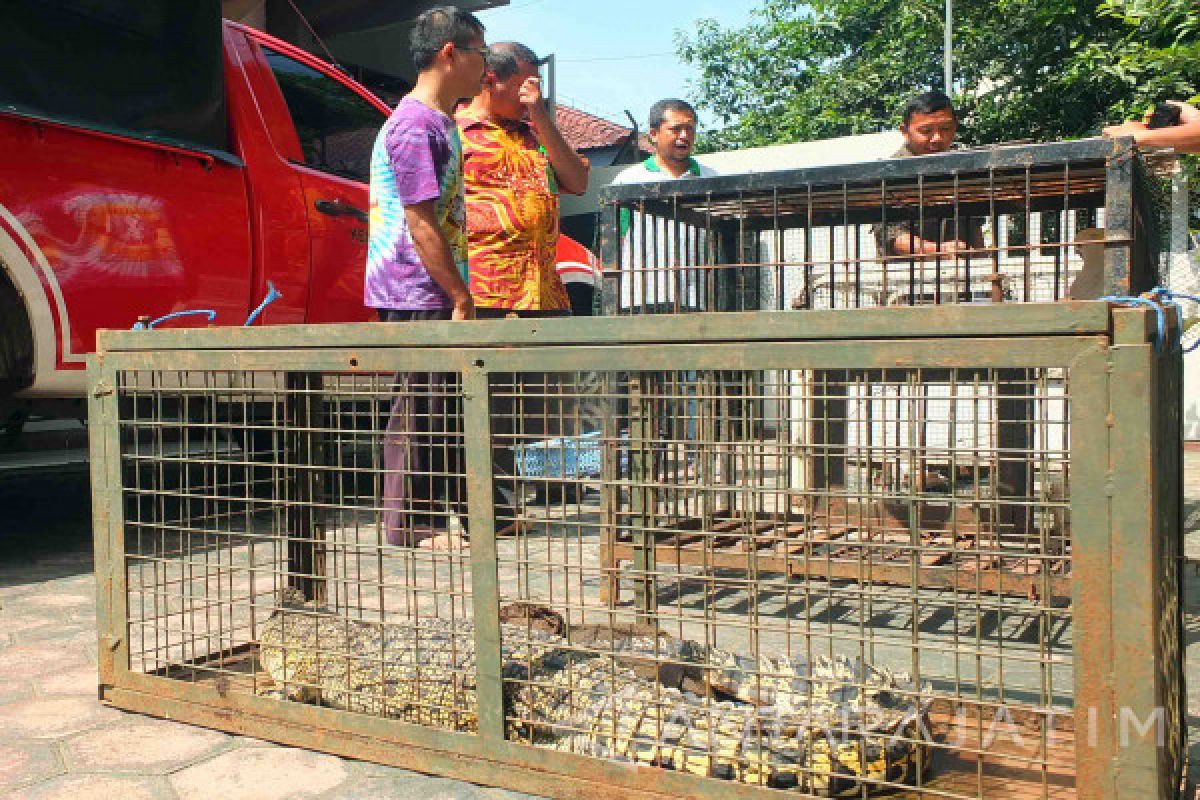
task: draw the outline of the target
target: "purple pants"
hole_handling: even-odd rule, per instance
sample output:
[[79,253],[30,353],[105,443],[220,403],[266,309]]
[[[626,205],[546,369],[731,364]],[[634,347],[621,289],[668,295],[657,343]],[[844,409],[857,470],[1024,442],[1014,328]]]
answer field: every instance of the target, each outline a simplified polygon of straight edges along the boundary
[[[394,394],[384,440],[383,525],[387,542],[394,545],[407,545],[416,542],[411,533],[414,526],[446,528],[450,512],[465,516],[466,508],[461,389],[458,373],[413,372],[396,374]],[[450,309],[422,311],[380,310],[380,320],[387,322],[441,320],[450,319]]]

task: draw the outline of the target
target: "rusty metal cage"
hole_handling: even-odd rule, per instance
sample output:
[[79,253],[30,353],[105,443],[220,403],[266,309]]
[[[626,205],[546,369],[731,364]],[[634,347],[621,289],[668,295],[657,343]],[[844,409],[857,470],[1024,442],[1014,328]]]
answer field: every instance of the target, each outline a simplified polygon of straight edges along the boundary
[[90,368],[102,699],[119,707],[493,785],[555,796],[718,797],[1125,798],[1180,797],[1185,743],[1180,571],[1182,553],[1179,353],[1156,342],[1154,314],[1094,302],[644,318],[365,325],[106,334]]
[[1141,293],[1158,283],[1168,187],[1127,140],[1092,139],[1065,143],[1004,146],[858,164],[608,187],[602,196],[602,259],[605,265],[604,314],[851,308],[979,302],[1039,302]]

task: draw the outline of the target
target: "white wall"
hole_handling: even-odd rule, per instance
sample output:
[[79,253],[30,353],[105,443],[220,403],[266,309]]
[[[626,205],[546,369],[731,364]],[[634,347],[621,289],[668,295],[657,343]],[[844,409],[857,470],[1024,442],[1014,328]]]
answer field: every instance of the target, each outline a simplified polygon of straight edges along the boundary
[[[1188,187],[1184,174],[1176,172],[1172,188],[1172,203],[1170,247],[1167,257],[1167,286],[1174,291],[1200,297],[1200,241],[1187,233],[1188,213]],[[1184,356],[1184,393],[1183,426],[1185,440],[1200,440],[1200,348],[1196,352]],[[1200,313],[1200,306],[1189,302],[1183,302],[1184,320],[1190,320]],[[1200,325],[1193,327],[1184,341],[1185,348],[1200,338]]]

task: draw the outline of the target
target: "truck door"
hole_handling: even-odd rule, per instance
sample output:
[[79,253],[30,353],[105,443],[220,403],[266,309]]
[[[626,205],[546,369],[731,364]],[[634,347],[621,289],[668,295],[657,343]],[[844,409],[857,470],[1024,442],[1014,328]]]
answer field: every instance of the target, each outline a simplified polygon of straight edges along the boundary
[[303,188],[310,238],[310,264],[307,321],[313,323],[354,321],[372,318],[363,304],[363,281],[368,233],[369,167],[375,136],[388,115],[385,107],[365,92],[313,63],[304,63],[297,54],[283,52],[283,48],[259,41],[259,48],[274,77],[295,128],[302,158],[292,162]]

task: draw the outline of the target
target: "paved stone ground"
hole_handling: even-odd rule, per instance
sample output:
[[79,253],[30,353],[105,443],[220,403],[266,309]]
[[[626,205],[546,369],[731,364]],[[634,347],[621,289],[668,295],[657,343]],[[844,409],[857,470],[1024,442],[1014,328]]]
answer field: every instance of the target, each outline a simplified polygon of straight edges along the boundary
[[327,800],[382,800],[388,798],[419,798],[423,800],[515,800],[523,795],[302,750],[113,710],[96,701],[95,615],[87,483],[83,475],[51,476],[0,481],[0,797],[33,800],[285,800],[308,798]]
[[[300,798],[331,800],[414,798],[425,800],[525,797],[518,794],[268,743],[108,709],[96,701],[95,618],[87,482],[83,475],[52,475],[0,481],[0,796],[36,800],[120,798],[124,800],[266,800]],[[1186,479],[1188,552],[1195,565],[1188,567],[1188,684],[1193,766],[1200,758],[1200,452],[1188,451]]]

